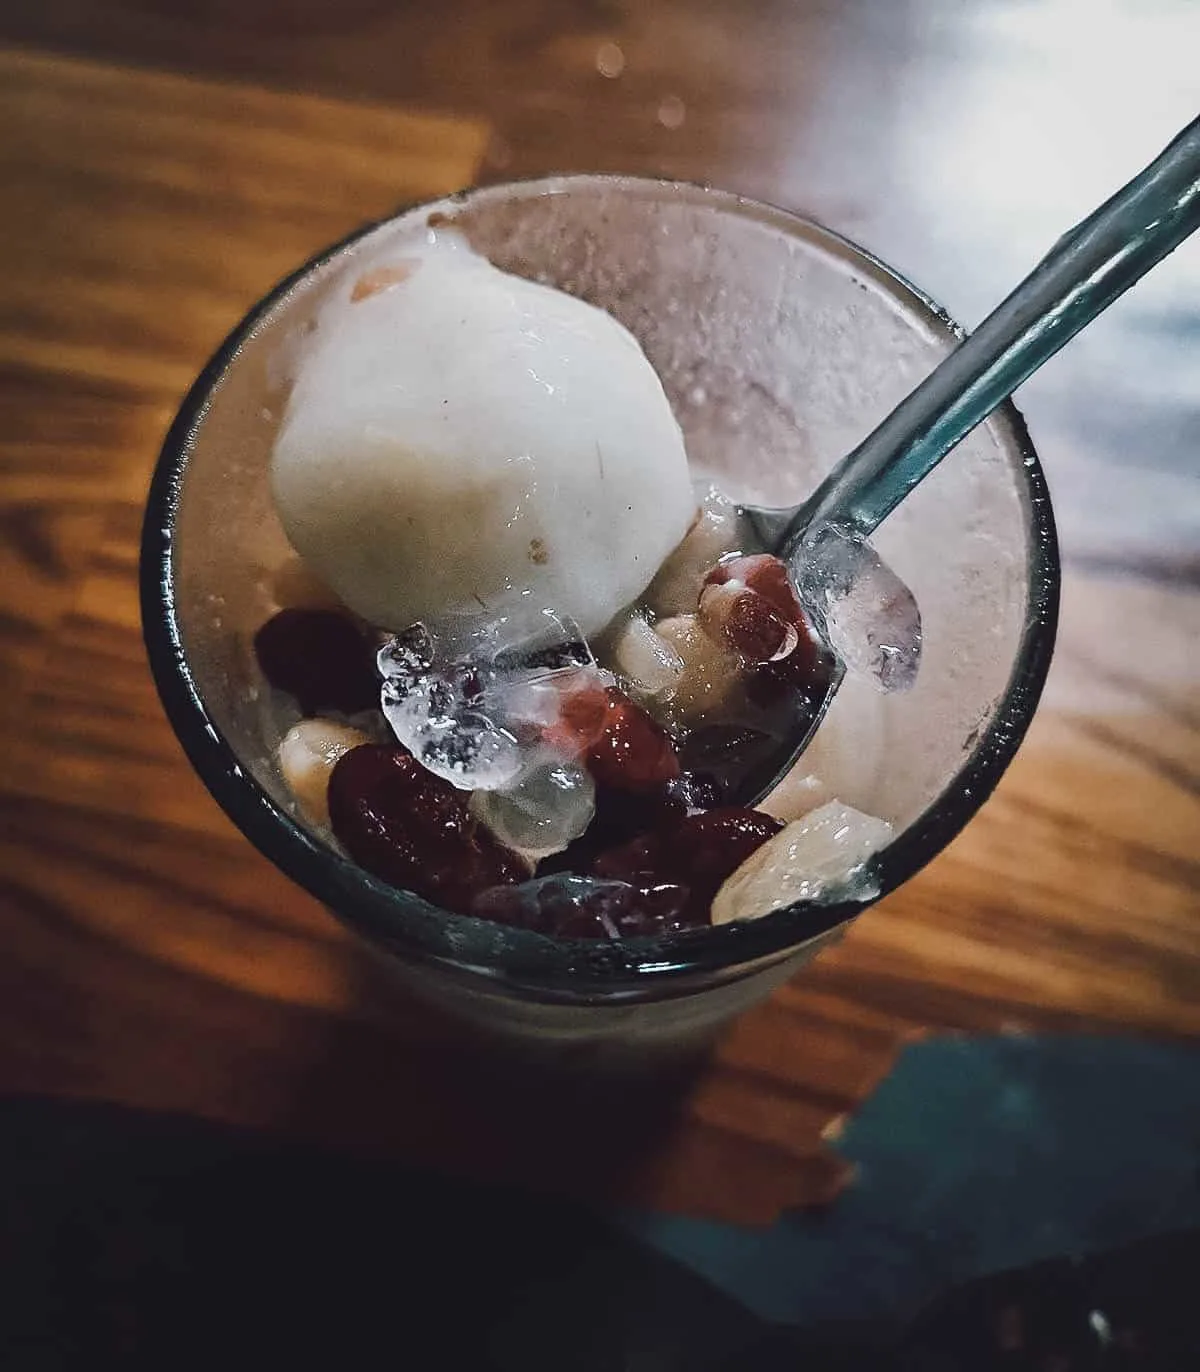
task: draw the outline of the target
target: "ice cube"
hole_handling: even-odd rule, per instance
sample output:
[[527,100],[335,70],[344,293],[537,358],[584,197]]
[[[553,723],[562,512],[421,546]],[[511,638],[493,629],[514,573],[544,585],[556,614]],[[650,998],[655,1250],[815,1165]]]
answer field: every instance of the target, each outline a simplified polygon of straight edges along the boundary
[[545,743],[561,720],[564,699],[586,687],[602,690],[616,682],[612,673],[597,666],[590,647],[573,621],[546,611],[546,617],[552,624],[541,636],[514,649],[507,649],[496,658],[496,670],[489,680],[484,703],[486,712],[518,735],[530,739],[541,752],[534,760],[539,765],[545,761]]
[[920,661],[922,638],[920,610],[912,593],[865,539],[846,529],[823,525],[789,560],[802,601],[815,617],[819,630],[850,672],[863,675],[883,692],[908,690],[915,682]]
[[384,680],[381,696],[382,710],[396,738],[430,771],[462,790],[502,789],[511,785],[523,770],[524,761],[518,740],[477,708],[477,689],[463,680],[431,672],[411,685],[393,678]]
[[485,676],[481,707],[487,715],[527,742],[530,769],[544,761],[542,745],[545,733],[560,720],[564,696],[576,685],[588,680],[601,686],[611,684],[613,675],[596,667],[590,646],[573,620],[545,611],[541,632],[517,647],[508,647],[495,655],[492,668]]
[[521,643],[501,647],[492,656],[492,662],[498,672],[505,676],[541,676],[592,665],[594,658],[584,633],[570,616],[544,608]]
[[753,919],[798,901],[833,903],[843,900],[866,900],[879,893],[867,865],[869,858],[890,842],[894,831],[889,823],[834,800],[791,823],[753,853],[721,886],[712,904],[711,919],[714,925],[741,919]]
[[435,651],[434,639],[424,623],[416,623],[384,644],[377,652],[377,667],[385,682],[390,684],[395,692],[402,695],[417,685],[432,669]]
[[538,616],[538,632],[516,646],[494,622],[479,617],[456,617],[437,624],[436,633],[420,622],[389,641],[378,651],[377,664],[382,677],[381,708],[395,736],[431,771],[463,790],[506,791],[546,762],[542,731],[559,719],[562,683],[580,672],[596,673],[591,652],[577,624],[548,610]]
[[536,861],[564,849],[587,830],[595,810],[595,788],[588,771],[575,765],[548,760],[525,773],[510,789],[478,791],[472,803],[472,811],[502,843]]

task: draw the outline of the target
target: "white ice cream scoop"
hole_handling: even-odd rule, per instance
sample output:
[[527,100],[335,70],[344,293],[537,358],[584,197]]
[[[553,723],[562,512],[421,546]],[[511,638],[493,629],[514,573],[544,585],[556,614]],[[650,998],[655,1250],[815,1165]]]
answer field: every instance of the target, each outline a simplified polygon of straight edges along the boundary
[[658,377],[634,337],[608,314],[568,294],[500,272],[453,235],[439,233],[413,249],[397,248],[359,264],[328,300],[300,359],[273,459],[273,495],[287,535],[306,562],[362,617],[388,630],[464,614],[509,617],[504,636],[519,640],[548,608],[575,620],[586,635],[599,632],[620,609],[638,597],[687,530],[696,508],[682,437]]

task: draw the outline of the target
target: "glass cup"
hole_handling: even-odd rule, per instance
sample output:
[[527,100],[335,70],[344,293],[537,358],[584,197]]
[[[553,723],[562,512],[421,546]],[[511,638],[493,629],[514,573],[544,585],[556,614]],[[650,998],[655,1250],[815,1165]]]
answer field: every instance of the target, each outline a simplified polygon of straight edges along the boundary
[[538,1045],[641,1054],[692,1044],[784,981],[871,903],[913,875],[958,833],[995,787],[1030,722],[1050,661],[1057,613],[1058,565],[1053,519],[1043,475],[1019,413],[1008,403],[967,439],[878,530],[874,545],[917,595],[924,623],[924,659],[915,689],[888,697],[849,677],[799,767],[834,797],[893,823],[896,837],[874,860],[873,894],[835,905],[790,905],[763,918],[646,941],[568,943],[448,913],[368,875],[301,820],[273,759],[281,728],[266,709],[247,645],[272,610],[271,578],[291,554],[271,504],[267,468],[296,350],[329,288],[386,248],[447,218],[500,268],[565,289],[603,307],[633,331],[660,375],[685,435],[691,463],[734,497],[780,506],[799,499],[951,349],[960,332],[936,305],[863,250],[808,220],[707,188],[626,178],[576,176],[483,188],[403,212],[330,248],[269,292],[218,350],[188,395],[167,437],[150,491],[140,569],[148,656],[167,712],[189,758],[217,801],[258,848],[369,943],[406,987],[493,1035]]

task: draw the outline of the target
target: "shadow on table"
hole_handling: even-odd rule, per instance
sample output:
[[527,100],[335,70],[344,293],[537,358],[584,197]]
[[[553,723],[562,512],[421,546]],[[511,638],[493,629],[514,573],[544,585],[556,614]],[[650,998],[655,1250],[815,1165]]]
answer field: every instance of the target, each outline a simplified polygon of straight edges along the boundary
[[1186,1372],[1200,1366],[1200,1341],[1193,1315],[1200,1233],[1170,1235],[1080,1264],[1062,1260],[975,1283],[935,1303],[906,1328],[898,1322],[786,1329],[764,1323],[726,1293],[578,1206],[524,1192],[444,1179],[387,1163],[356,1161],[189,1119],[148,1115],[116,1107],[20,1098],[0,1102],[0,1365],[8,1372],[73,1372],[74,1368],[173,1369],[389,1366],[499,1372],[902,1372]]
[[111,1107],[18,1098],[0,1105],[0,1194],[5,1274],[0,1363],[8,1372],[100,1365],[169,1368],[308,1365],[320,1358],[336,1368],[375,1365],[488,1369],[714,1368],[757,1336],[761,1323],[706,1282],[611,1229],[582,1208],[531,1194],[445,1179],[385,1163],[350,1160],[187,1119],[153,1116]]

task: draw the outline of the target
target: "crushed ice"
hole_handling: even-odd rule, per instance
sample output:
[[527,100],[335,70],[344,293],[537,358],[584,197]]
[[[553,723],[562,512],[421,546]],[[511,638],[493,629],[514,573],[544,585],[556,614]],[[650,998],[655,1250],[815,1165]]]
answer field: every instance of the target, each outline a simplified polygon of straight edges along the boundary
[[883,693],[910,689],[916,681],[922,646],[921,615],[913,593],[864,538],[847,529],[826,525],[815,532],[792,557],[790,567],[805,607],[813,612],[819,630],[850,672],[865,676]]
[[[578,625],[566,617],[546,611],[537,632],[515,647],[506,641],[502,623],[462,619],[431,627],[418,623],[388,641],[378,650],[377,663],[382,679],[381,708],[395,736],[430,771],[462,790],[506,794],[507,800],[491,804],[489,813],[504,829],[537,841],[513,846],[551,852],[567,844],[574,833],[560,843],[552,831],[569,829],[591,817],[592,787],[578,776],[580,769],[560,766],[567,760],[550,755],[543,741],[544,729],[558,719],[562,683],[578,673],[598,670]],[[563,809],[562,823],[551,817],[550,806]]]
[[535,860],[560,852],[587,830],[595,812],[595,787],[590,775],[583,767],[551,759],[533,768],[508,790],[476,791],[471,809],[502,843]]

